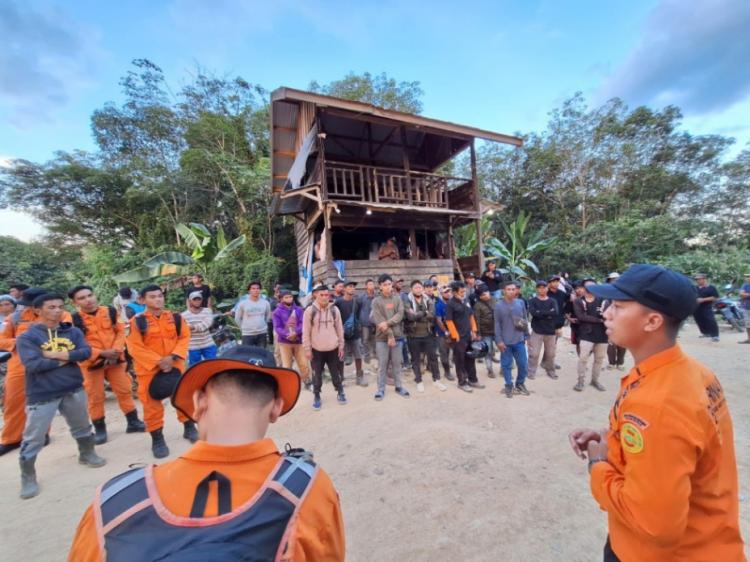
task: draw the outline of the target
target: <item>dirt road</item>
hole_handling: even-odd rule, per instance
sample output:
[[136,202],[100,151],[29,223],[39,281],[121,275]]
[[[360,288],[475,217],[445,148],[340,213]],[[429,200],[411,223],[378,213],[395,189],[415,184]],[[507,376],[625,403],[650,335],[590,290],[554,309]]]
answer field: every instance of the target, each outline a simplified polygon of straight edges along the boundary
[[[394,394],[391,386],[382,404],[372,400],[373,388],[348,387],[349,406],[337,406],[332,386],[325,387],[321,412],[311,410],[312,395],[305,392],[295,410],[272,428],[271,435],[281,447],[286,442],[314,451],[317,460],[330,474],[340,493],[346,526],[348,561],[599,561],[606,532],[605,517],[590,497],[585,463],[575,458],[567,446],[567,431],[576,426],[604,427],[622,373],[604,371],[605,393],[589,387],[582,393],[574,393],[575,357],[569,342],[560,340],[558,356],[560,380],[543,378],[527,383],[533,395],[509,400],[501,395],[502,382],[488,379],[480,366],[480,379],[488,388],[468,395],[451,386],[443,393],[428,384],[425,394],[416,394],[413,382],[408,385],[413,395],[408,401]],[[94,470],[77,465],[75,446],[59,416],[53,426],[53,443],[42,452],[37,466],[42,495],[27,501],[18,500],[19,477],[16,452],[0,457],[0,561],[63,561],[78,521],[97,485],[135,463],[151,463],[148,436],[124,434],[125,421],[112,400],[107,403],[110,441],[98,450],[109,461],[105,468]],[[722,380],[733,416],[742,497],[750,497],[750,347],[735,344],[742,336],[722,329],[722,342],[714,343],[697,337],[697,330],[690,324],[679,339],[685,350],[712,367]],[[171,406],[165,431],[174,458],[187,448]],[[740,504],[743,534],[750,537],[750,509],[746,500]]]

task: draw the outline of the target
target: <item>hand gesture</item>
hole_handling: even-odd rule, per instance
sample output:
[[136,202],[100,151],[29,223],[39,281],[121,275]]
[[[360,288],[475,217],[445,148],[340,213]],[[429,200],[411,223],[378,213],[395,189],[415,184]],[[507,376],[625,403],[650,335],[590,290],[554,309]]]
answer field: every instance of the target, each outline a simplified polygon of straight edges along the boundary
[[599,431],[587,428],[577,428],[568,435],[569,441],[574,453],[580,458],[586,460],[588,450],[589,452],[589,443],[597,443],[603,439]]

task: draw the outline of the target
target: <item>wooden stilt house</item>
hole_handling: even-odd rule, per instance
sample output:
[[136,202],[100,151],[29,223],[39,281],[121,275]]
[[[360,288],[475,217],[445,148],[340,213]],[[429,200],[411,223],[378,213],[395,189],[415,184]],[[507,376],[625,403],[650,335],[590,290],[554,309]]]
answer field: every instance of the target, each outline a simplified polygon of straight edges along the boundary
[[[286,88],[274,90],[271,97],[273,199],[271,207],[272,215],[293,215],[300,277],[300,290],[304,295],[317,282],[331,283],[338,278],[353,279],[360,284],[385,272],[406,280],[425,279],[434,274],[452,279],[462,275],[462,267],[478,271],[483,265],[481,246],[476,255],[460,264],[455,254],[452,231],[459,226],[475,223],[481,241],[480,222],[482,207],[477,186],[475,138],[521,146],[522,140],[516,137],[386,109],[367,104]],[[447,163],[467,149],[470,155],[471,177],[462,178],[440,173]],[[379,249],[392,238],[398,248],[399,259],[378,260]]]

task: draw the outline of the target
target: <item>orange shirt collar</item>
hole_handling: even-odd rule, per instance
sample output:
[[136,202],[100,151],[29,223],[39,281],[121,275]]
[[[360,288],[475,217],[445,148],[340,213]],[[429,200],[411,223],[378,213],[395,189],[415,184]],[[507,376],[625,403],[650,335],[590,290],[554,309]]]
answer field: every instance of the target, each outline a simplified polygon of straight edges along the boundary
[[273,454],[278,454],[278,450],[273,440],[269,438],[264,439],[248,444],[230,446],[214,444],[204,441],[198,441],[195,445],[182,455],[183,459],[194,461],[209,462],[243,462],[258,459],[265,456]]
[[632,368],[632,371],[625,378],[629,377],[634,374],[636,377],[643,376],[654,372],[666,365],[680,360],[685,356],[679,344],[676,344],[669,348],[649,357]]

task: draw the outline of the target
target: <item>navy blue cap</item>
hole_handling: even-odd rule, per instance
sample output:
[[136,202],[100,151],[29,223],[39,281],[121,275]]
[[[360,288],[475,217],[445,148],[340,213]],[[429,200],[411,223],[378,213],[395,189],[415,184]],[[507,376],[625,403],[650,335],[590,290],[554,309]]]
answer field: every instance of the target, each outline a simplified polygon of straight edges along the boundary
[[659,266],[647,264],[636,264],[628,268],[614,283],[593,285],[587,288],[593,294],[605,299],[614,300],[635,301],[649,308],[681,321],[693,313],[697,306],[697,292],[692,282],[684,275],[672,270]]

